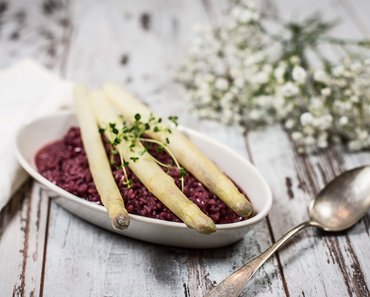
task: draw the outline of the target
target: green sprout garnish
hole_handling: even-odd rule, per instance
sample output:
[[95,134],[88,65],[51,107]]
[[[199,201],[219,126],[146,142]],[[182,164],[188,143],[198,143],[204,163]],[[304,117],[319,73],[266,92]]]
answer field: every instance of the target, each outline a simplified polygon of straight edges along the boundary
[[176,116],[170,116],[169,119],[171,122],[175,124],[175,126],[178,126],[177,119],[178,121],[178,117]]
[[[136,157],[129,157],[134,162],[135,162],[148,151],[152,143],[159,145],[155,149],[156,152],[161,152],[164,150],[172,157],[171,164],[163,164],[148,153],[151,158],[158,164],[167,169],[167,174],[170,174],[170,168],[178,168],[180,172],[180,176],[179,180],[181,181],[182,191],[184,191],[184,177],[186,174],[185,168],[181,166],[171,151],[167,146],[171,142],[167,136],[165,144],[156,140],[143,137],[146,132],[150,130],[155,133],[161,132],[166,133],[172,133],[171,129],[169,128],[167,124],[163,124],[161,118],[156,119],[152,113],[151,113],[147,122],[142,122],[140,113],[135,115],[135,121],[129,125],[122,116],[123,124],[122,129],[117,129],[116,124],[112,123],[109,123],[109,139],[113,139],[113,141],[109,141],[111,148],[111,163],[113,166],[114,162],[113,155],[119,154],[121,163],[120,170],[122,167],[125,177],[125,181],[122,183],[129,188],[131,187],[132,180],[128,180],[127,172],[124,167],[129,165],[128,161],[123,160],[121,142],[123,141],[131,143],[129,147],[131,152],[135,152],[134,148],[139,144],[142,149],[138,151]],[[177,116],[172,116],[168,119],[177,126]],[[107,130],[100,127],[99,132],[103,133]],[[144,147],[141,142],[146,142]],[[175,164],[175,167],[173,165],[173,160]]]

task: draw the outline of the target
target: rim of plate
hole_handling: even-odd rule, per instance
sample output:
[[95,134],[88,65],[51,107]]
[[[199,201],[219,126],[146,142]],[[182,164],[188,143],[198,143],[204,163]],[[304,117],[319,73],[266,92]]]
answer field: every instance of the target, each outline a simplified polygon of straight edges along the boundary
[[[36,122],[62,115],[73,115],[76,113],[72,110],[63,110],[41,116],[27,122],[19,128],[16,134],[14,146],[15,148],[15,153],[19,163],[33,178],[57,194],[76,203],[92,208],[97,211],[101,212],[108,213],[105,207],[86,200],[70,193],[54,184],[41,175],[37,171],[23,156],[18,146],[18,142],[19,134],[30,125]],[[272,193],[269,186],[263,177],[258,171],[255,166],[239,154],[226,145],[192,129],[179,125],[178,130],[204,138],[209,142],[220,147],[236,157],[243,163],[252,170],[255,175],[260,179],[266,191],[266,201],[261,211],[251,218],[240,222],[224,224],[215,224],[218,230],[236,229],[254,224],[260,221],[267,216],[272,206]],[[129,214],[131,219],[147,223],[154,223],[158,225],[181,228],[183,229],[190,228],[183,223],[166,221],[157,219],[144,217],[139,215]]]

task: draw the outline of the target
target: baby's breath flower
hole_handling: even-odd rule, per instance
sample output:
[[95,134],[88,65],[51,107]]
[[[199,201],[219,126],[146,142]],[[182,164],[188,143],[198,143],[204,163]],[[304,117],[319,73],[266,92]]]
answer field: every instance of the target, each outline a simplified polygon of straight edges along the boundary
[[245,10],[240,13],[238,18],[240,22],[245,23],[247,23],[251,21],[252,19],[253,21],[253,12],[249,10]]
[[310,135],[308,136],[304,139],[304,142],[307,147],[308,146],[312,146],[316,143],[316,139],[312,136]]
[[321,94],[325,97],[327,97],[331,95],[331,90],[328,86],[327,88],[325,88],[321,90]]
[[293,140],[297,142],[301,141],[303,137],[302,133],[297,131],[294,131],[291,135]]
[[284,83],[284,76],[286,69],[285,67],[279,67],[274,70],[274,76],[278,83],[280,84]]
[[241,88],[245,86],[245,82],[246,82],[244,78],[243,77],[239,77],[234,80],[234,84],[239,88]]
[[326,148],[328,146],[328,142],[326,141],[327,140],[319,139],[317,143],[318,147],[322,148]]
[[316,69],[314,72],[314,79],[319,82],[325,82],[327,79],[327,75],[323,69]]
[[299,91],[298,87],[293,83],[289,81],[281,87],[281,91],[283,95],[283,96],[287,97],[291,97],[297,95]]
[[243,13],[243,9],[241,7],[237,6],[236,6],[232,9],[231,13],[231,17],[232,15],[235,19],[239,19],[240,15]]
[[352,94],[352,90],[348,89],[347,89],[342,93],[346,96],[350,96]]
[[251,81],[252,83],[263,84],[267,83],[269,80],[269,76],[267,72],[262,71],[258,73],[251,78]]
[[285,127],[288,129],[292,129],[294,127],[295,123],[296,122],[292,119],[288,119],[285,123]]
[[[351,150],[370,148],[370,98],[369,86],[370,76],[370,59],[350,54],[336,63],[328,62],[314,70],[305,54],[305,47],[298,53],[291,53],[291,47],[297,42],[308,48],[303,39],[298,41],[283,37],[285,43],[281,43],[284,51],[279,54],[284,58],[276,62],[276,55],[270,55],[269,43],[260,29],[263,25],[260,21],[260,14],[255,10],[254,0],[238,0],[233,7],[225,24],[218,28],[195,25],[196,37],[182,68],[173,75],[182,84],[185,90],[184,97],[192,103],[192,110],[196,110],[201,117],[220,121],[226,124],[237,124],[243,133],[251,128],[279,122],[291,133],[291,137],[298,145],[298,151],[303,152],[305,147],[326,148],[330,142],[348,141],[348,145]],[[301,30],[307,30],[302,24]]]
[[302,126],[306,126],[312,123],[314,118],[311,113],[307,112],[305,113],[303,113],[300,117],[300,121]]
[[369,136],[368,132],[364,130],[363,130],[359,132],[358,136],[360,140],[366,140]]
[[300,62],[300,60],[298,56],[293,56],[290,58],[290,62],[293,64],[298,65]]
[[348,121],[348,117],[344,116],[342,116],[341,118],[340,116],[339,123],[342,127],[343,126],[347,125]]
[[358,103],[359,101],[359,97],[354,95],[350,97],[350,100],[355,103]]
[[310,108],[313,109],[319,110],[320,109],[323,107],[323,100],[317,97],[314,97],[310,99]]
[[301,67],[300,66],[296,66],[293,68],[292,75],[293,79],[297,82],[302,83],[304,83],[306,79],[307,75],[305,70]]
[[304,126],[302,130],[304,134],[309,135],[313,135],[315,133],[315,129],[311,126]]
[[334,76],[339,77],[342,75],[343,75],[343,74],[345,70],[344,71],[344,67],[343,65],[339,65],[335,67],[334,67],[332,71]]
[[321,117],[321,128],[325,130],[326,129],[327,129],[331,126],[333,119],[333,118],[331,114],[327,114]]
[[218,78],[215,83],[215,85],[216,89],[223,90],[223,91],[228,89],[229,85],[228,81],[224,78]]
[[260,13],[255,11],[256,12],[254,12],[252,17],[253,21],[258,21],[260,18]]
[[354,62],[352,65],[351,63],[350,69],[355,72],[359,72],[361,70],[362,66],[360,62],[358,61]]

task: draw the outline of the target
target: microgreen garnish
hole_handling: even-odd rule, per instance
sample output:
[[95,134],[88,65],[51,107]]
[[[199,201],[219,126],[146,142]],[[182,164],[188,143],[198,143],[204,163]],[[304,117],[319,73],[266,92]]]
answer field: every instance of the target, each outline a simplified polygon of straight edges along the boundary
[[178,126],[177,119],[178,121],[178,117],[176,116],[170,116],[169,119],[171,122],[175,124],[175,126]]
[[134,180],[130,179],[127,181],[123,181],[124,186],[125,185],[127,185],[128,188],[132,187],[129,185],[133,183],[133,181]]
[[157,147],[156,147],[155,151],[156,149],[156,152],[162,152],[163,148],[164,147],[159,147],[161,146]]
[[[128,176],[126,171],[125,166],[128,166],[129,163],[124,161],[123,159],[122,152],[122,147],[118,145],[120,144],[122,140],[120,136],[118,135],[119,131],[116,127],[116,123],[109,123],[108,136],[107,134],[108,140],[109,145],[110,143],[110,164],[113,165],[115,164],[114,158],[114,154],[115,155],[119,154],[121,165],[116,169],[122,169],[124,173],[126,181],[123,181],[124,186],[125,184],[129,190],[131,188],[130,184],[132,183],[132,180],[128,180]],[[106,128],[99,128],[99,133],[103,134],[108,129]],[[126,123],[125,120],[124,123]]]
[[[148,151],[152,142],[158,145],[155,149],[156,152],[161,152],[164,150],[170,155],[173,161],[171,159],[171,164],[164,164],[159,161],[149,154],[150,157],[158,164],[167,169],[167,174],[169,174],[174,161],[175,165],[180,171],[180,179],[182,186],[182,192],[184,189],[184,177],[186,174],[185,168],[181,167],[175,157],[167,146],[171,143],[169,137],[165,138],[165,143],[156,140],[143,137],[144,133],[155,133],[162,132],[171,134],[172,132],[168,125],[162,122],[162,118],[157,118],[151,113],[147,122],[143,122],[140,114],[134,115],[135,121],[129,125],[124,119],[123,122],[122,128],[118,128],[115,123],[109,123],[109,142],[111,146],[111,152],[115,152],[110,155],[118,154],[120,155],[121,167],[123,170],[126,178],[123,184],[129,188],[133,180],[128,180],[127,172],[124,167],[129,165],[129,162],[123,160],[121,143],[123,141],[130,144],[129,147],[131,153],[137,153],[137,156],[131,157],[129,159],[135,162]],[[168,119],[177,126],[177,116],[172,116]],[[105,133],[106,129],[99,128],[99,133]],[[111,155],[111,164],[114,164],[114,160]],[[141,150],[134,150],[139,146]],[[144,147],[141,142],[146,142]]]

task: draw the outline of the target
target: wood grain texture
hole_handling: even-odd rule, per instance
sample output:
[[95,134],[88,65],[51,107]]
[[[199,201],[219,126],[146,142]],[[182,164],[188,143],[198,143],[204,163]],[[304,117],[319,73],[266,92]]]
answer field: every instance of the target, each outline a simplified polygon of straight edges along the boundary
[[[225,3],[219,2],[217,6],[199,1],[151,2],[138,1],[135,6],[122,2],[109,2],[88,7],[85,2],[81,1],[74,4],[74,13],[79,16],[78,21],[74,21],[75,32],[71,46],[66,75],[68,79],[83,80],[95,88],[108,79],[119,81],[134,94],[148,104],[155,111],[164,116],[176,114],[180,117],[181,123],[208,134],[222,142],[227,144],[246,157],[246,152],[243,137],[233,128],[209,121],[201,122],[195,117],[186,113],[184,103],[178,99],[181,95],[172,78],[172,70],[179,66],[187,45],[193,38],[191,27],[196,23],[206,23],[221,19],[222,14],[218,7],[225,7]],[[215,282],[220,281],[239,266],[245,263],[271,243],[266,223],[261,223],[258,228],[257,236],[250,234],[245,243],[231,247],[227,253],[236,255],[232,262],[228,257],[223,257],[222,261],[217,261],[213,253],[208,253],[209,260],[203,260],[205,252],[186,251],[184,255],[183,266],[166,266],[167,273],[179,276],[172,281],[167,280],[172,286],[158,285],[158,279],[148,276],[146,270],[135,269],[134,275],[129,271],[122,270],[120,274],[123,279],[136,278],[131,280],[132,287],[109,286],[117,282],[116,275],[109,273],[110,265],[107,261],[100,262],[90,274],[95,276],[90,279],[96,280],[95,274],[107,269],[103,277],[104,281],[94,284],[92,296],[106,290],[118,296],[127,289],[131,296],[181,296],[202,296]],[[167,261],[174,250],[164,253],[162,247],[133,242],[134,247],[128,252],[135,258],[142,258],[147,248],[162,256],[160,262],[152,261],[150,252],[143,260],[144,266],[152,267],[150,271],[162,270],[163,261]],[[63,289],[64,274],[60,286],[56,286],[55,274],[47,270],[55,267],[55,261],[64,262],[64,256],[53,253],[52,257],[47,256],[45,282],[45,294],[51,294]],[[269,277],[266,296],[285,296],[275,262],[264,267],[270,272],[260,271],[266,275],[273,273],[272,279],[278,284],[275,289]],[[58,250],[53,245],[57,239],[64,235],[52,235],[61,224],[51,220],[48,250]],[[86,264],[78,257],[72,257],[70,266],[63,266],[67,276]],[[73,275],[73,279],[66,278],[70,281],[84,281],[84,276]],[[51,213],[52,218],[57,217],[61,211],[57,206]],[[73,230],[78,233],[79,220],[73,219]],[[250,286],[255,295],[259,290],[259,282]],[[93,264],[99,261],[95,255],[86,255]],[[85,236],[94,236],[95,228],[91,227],[92,231],[86,232]],[[119,238],[120,242],[124,243],[129,239]],[[109,245],[110,239],[104,239],[105,245]],[[79,243],[73,241],[72,249]],[[88,35],[91,42],[85,43]],[[89,8],[82,16],[80,12]],[[129,267],[136,265],[134,260]],[[75,294],[84,294],[81,290]],[[142,288],[147,288],[144,294]],[[122,30],[116,31],[117,26]],[[96,60],[91,63],[93,56]]]
[[2,256],[0,263],[1,278],[0,279],[1,296],[38,296],[40,292],[42,273],[42,269],[44,258],[44,251],[49,197],[43,193],[39,184],[35,182],[28,181],[15,195],[15,196],[1,213],[0,218],[1,223],[0,230],[0,252]]
[[8,66],[14,63],[22,57],[32,56],[49,68],[54,69],[59,60],[65,55],[65,36],[70,27],[70,22],[68,18],[68,14],[69,6],[71,1],[65,0],[37,0],[30,2],[26,0],[21,0],[17,1],[1,1],[0,16],[0,53],[3,58],[0,61],[0,67]]
[[[234,127],[227,127],[213,121],[201,121],[187,110],[178,85],[172,81],[172,73],[180,64],[194,36],[192,28],[195,24],[221,24],[229,2],[225,0],[138,1],[100,0],[49,0],[29,2],[29,0],[0,2],[0,67],[6,66],[22,57],[31,55],[63,77],[85,83],[94,89],[110,79],[118,82],[162,116],[178,115],[181,123],[226,144],[253,162],[269,183],[274,194],[274,204],[268,219],[257,224],[240,242],[228,247],[210,250],[192,250],[159,246],[113,234],[84,222],[49,200],[37,183],[26,185],[0,215],[0,254],[8,256],[0,261],[0,296],[200,296],[234,271],[266,249],[271,243],[295,225],[308,218],[308,205],[313,195],[328,181],[344,170],[370,163],[370,152],[351,154],[341,147],[333,147],[317,154],[299,155],[286,133],[277,125],[262,131],[252,131],[244,139]],[[349,231],[338,234],[328,234],[313,229],[304,231],[262,267],[240,296],[369,296],[370,278],[370,213],[359,223]],[[367,1],[357,0],[350,4],[344,0],[278,1],[264,0],[257,3],[265,15],[288,19],[298,12],[303,16],[319,10],[329,19],[339,16],[344,22],[333,32],[334,36],[361,38],[370,27],[366,13]],[[323,50],[338,57],[343,53],[339,50],[324,46]],[[270,21],[269,25],[273,30],[277,25]],[[359,16],[361,22],[353,21]]]
[[[370,296],[368,285],[369,281],[368,274],[370,262],[363,250],[369,250],[370,242],[366,232],[368,213],[362,221],[365,222],[362,227],[358,224],[348,232],[337,235],[327,235],[320,231],[306,230],[301,237],[296,238],[279,254],[282,261],[284,278],[286,282],[289,296],[301,293],[305,296]],[[342,159],[345,155],[349,160],[360,154],[349,154],[342,148],[331,148],[323,152],[306,156],[297,154],[294,146],[285,133],[278,127],[273,127],[262,133],[254,132],[249,134],[250,145],[252,153],[256,152],[256,164],[262,173],[270,165],[270,170],[266,171],[266,177],[276,197],[272,211],[269,216],[272,223],[273,234],[280,237],[286,230],[283,226],[288,225],[292,226],[307,218],[307,209],[310,199],[330,180],[342,172],[355,166],[349,161],[347,167]],[[336,2],[310,1],[309,9],[304,12],[305,14],[326,6],[331,7],[330,11],[343,19],[345,27],[339,27],[333,32],[338,36],[346,38],[361,38],[361,34],[355,30],[356,26],[351,23],[351,19]],[[370,164],[364,157],[368,153],[362,153],[362,160],[355,165]],[[278,1],[274,4],[279,7],[284,7],[283,1]],[[296,251],[301,251],[297,257],[293,256]],[[330,13],[325,12],[325,17],[330,17]],[[289,12],[297,8],[293,5]],[[327,49],[323,48],[324,53],[328,53]],[[282,187],[284,179],[286,188]],[[283,11],[283,15],[287,15],[287,11]],[[275,149],[269,150],[269,145]],[[279,15],[275,7],[275,14]],[[304,260],[302,260],[302,253],[304,253]],[[265,7],[271,7],[271,3]],[[297,265],[291,265],[292,261]],[[358,229],[357,233],[354,229]],[[308,239],[305,235],[309,235]]]

